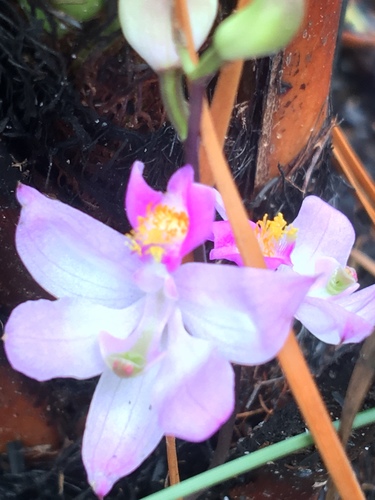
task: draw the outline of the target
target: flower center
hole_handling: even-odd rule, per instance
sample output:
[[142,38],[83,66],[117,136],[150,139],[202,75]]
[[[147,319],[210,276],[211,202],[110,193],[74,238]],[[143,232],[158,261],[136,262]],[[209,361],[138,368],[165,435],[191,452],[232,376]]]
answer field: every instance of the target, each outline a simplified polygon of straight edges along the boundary
[[146,364],[146,358],[142,354],[135,352],[130,351],[125,353],[109,355],[106,360],[107,364],[111,367],[112,371],[118,376],[122,378],[130,377],[136,375],[141,372],[144,368]]
[[339,266],[334,272],[326,286],[327,292],[331,295],[337,295],[339,294],[351,286],[357,283],[358,280],[356,270],[348,266],[344,267]]
[[294,246],[298,229],[291,225],[287,225],[282,213],[278,213],[273,220],[268,220],[268,214],[265,214],[262,220],[256,222],[254,229],[264,256],[271,257],[279,256],[280,252],[284,253],[284,249],[287,247]]
[[189,225],[189,219],[186,211],[177,211],[176,209],[164,204],[159,204],[154,207],[148,206],[146,212],[146,216],[139,216],[137,220],[139,224],[127,236],[130,242],[131,250],[142,256],[149,255],[157,262],[161,262],[164,255],[168,250],[176,248],[180,246],[186,237]]

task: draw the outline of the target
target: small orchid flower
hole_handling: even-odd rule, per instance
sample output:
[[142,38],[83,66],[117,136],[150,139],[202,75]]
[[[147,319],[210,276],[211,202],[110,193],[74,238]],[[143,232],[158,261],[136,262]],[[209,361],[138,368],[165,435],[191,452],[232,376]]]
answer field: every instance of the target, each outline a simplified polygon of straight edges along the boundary
[[231,363],[258,364],[273,358],[284,343],[293,316],[315,279],[292,273],[274,273],[270,271],[200,263],[181,264],[183,256],[206,240],[212,230],[215,196],[213,189],[193,182],[193,169],[189,166],[182,167],[170,179],[166,193],[155,191],[143,179],[143,165],[137,161],[132,168],[126,196],[126,211],[133,228],[129,234],[123,235],[61,202],[47,198],[29,187],[20,184],[16,194],[23,208],[16,233],[17,250],[27,268],[39,284],[58,300],[26,301],[13,311],[5,328],[5,350],[12,367],[42,382],[55,377],[87,378],[101,375],[89,410],[83,441],[82,453],[89,481],[101,499],[119,478],[132,472],[155,448],[165,433],[191,441],[201,441],[212,435],[230,415],[234,406],[234,378]]
[[[292,224],[288,226],[280,212],[272,221],[266,216],[256,223],[250,221],[257,237],[268,267],[284,273],[292,269],[302,275],[309,276],[316,276],[317,280],[311,288],[295,315],[316,337],[325,342],[333,344],[359,342],[369,335],[375,325],[375,285],[359,291],[356,272],[346,264],[355,239],[354,229],[346,216],[315,196],[309,196],[303,202],[300,212]],[[229,222],[225,221],[214,222],[213,233],[214,247],[210,255],[210,259],[228,259],[242,266],[242,260],[236,246]],[[217,196],[217,205],[223,218],[227,217],[220,198]]]

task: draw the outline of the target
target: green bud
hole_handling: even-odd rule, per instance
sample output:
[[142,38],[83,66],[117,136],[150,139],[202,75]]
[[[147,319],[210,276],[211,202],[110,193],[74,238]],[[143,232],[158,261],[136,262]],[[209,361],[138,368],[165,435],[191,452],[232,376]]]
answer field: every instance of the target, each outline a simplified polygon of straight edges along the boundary
[[104,5],[104,0],[54,0],[51,2],[54,7],[75,19],[80,22],[84,22],[90,20],[96,16]]
[[242,59],[246,60],[270,55],[284,48],[297,32],[303,19],[305,0],[253,0],[249,5],[230,15],[217,27],[212,39],[212,44],[203,54],[197,66],[192,69],[184,67],[186,73],[191,80],[198,80],[216,72],[225,62]]
[[215,31],[213,38],[213,47],[223,61],[230,61],[240,59],[251,59],[266,56],[277,52],[286,46],[297,32],[303,20],[305,4],[304,0],[253,0],[249,5],[231,15],[222,22]]

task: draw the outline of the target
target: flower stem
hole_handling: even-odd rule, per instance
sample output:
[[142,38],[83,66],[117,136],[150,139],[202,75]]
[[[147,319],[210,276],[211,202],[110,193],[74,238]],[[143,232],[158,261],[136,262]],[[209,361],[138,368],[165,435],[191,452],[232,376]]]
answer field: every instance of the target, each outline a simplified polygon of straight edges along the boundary
[[200,82],[189,82],[189,110],[188,129],[186,141],[184,143],[185,163],[189,164],[194,168],[195,178],[195,183],[200,181],[199,161],[198,150],[199,152],[200,129],[200,119],[202,110],[202,106],[205,93],[205,86]]
[[165,71],[158,73],[160,89],[164,106],[166,110],[169,119],[176,130],[178,135],[183,142],[187,136],[188,108],[183,89],[182,75],[179,69],[170,69]]

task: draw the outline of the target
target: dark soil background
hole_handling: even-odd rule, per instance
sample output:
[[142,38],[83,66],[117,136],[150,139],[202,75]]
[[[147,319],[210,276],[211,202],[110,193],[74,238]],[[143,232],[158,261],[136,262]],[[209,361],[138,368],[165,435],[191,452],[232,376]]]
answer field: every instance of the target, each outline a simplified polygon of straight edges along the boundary
[[[163,189],[170,175],[183,162],[182,149],[171,127],[166,121],[157,89],[157,78],[125,43],[118,31],[111,28],[116,12],[116,2],[109,0],[99,18],[76,28],[67,20],[67,28],[62,35],[55,17],[43,0],[31,1],[31,10],[22,10],[16,1],[0,0],[0,321],[4,325],[11,310],[21,302],[46,296],[23,267],[14,248],[14,233],[19,211],[14,194],[18,180],[29,184],[70,204],[123,232],[129,229],[123,209],[123,200],[130,166],[136,158],[145,162],[148,181],[156,188]],[[80,381],[60,379],[40,384],[11,370],[1,349],[0,359],[0,498],[21,500],[42,499],[86,500],[95,498],[87,482],[80,456],[80,446],[85,417],[97,380]],[[264,366],[239,370],[239,401],[229,457],[234,458],[304,431],[305,426],[275,361]],[[342,48],[338,53],[332,87],[334,111],[369,171],[375,175],[375,70],[375,48],[359,49]],[[311,448],[216,487],[201,495],[201,499],[303,499],[324,498],[321,488],[328,477],[316,451]],[[360,346],[333,347],[324,345],[304,331],[300,331],[299,338],[333,419],[339,417],[347,386]],[[354,196],[352,188],[335,171],[328,160],[318,174],[321,194],[342,209],[354,223],[362,250],[375,259],[374,235],[368,218]],[[165,447],[163,442],[149,459],[134,473],[118,483],[107,498],[135,500],[163,488],[167,475]],[[375,498],[374,427],[353,433],[348,451],[370,500]],[[247,133],[236,109],[227,147],[228,157],[240,185],[246,184],[252,164],[252,152],[243,147]],[[182,479],[206,470],[210,463],[217,441],[215,437],[202,444],[177,443]],[[359,281],[366,286],[374,282],[373,277],[359,268]],[[45,31],[43,21],[36,19],[36,8],[43,8],[49,33]],[[364,408],[375,406],[375,392],[370,391]],[[298,210],[296,205],[290,209],[293,217]],[[277,193],[273,205],[279,202]]]

